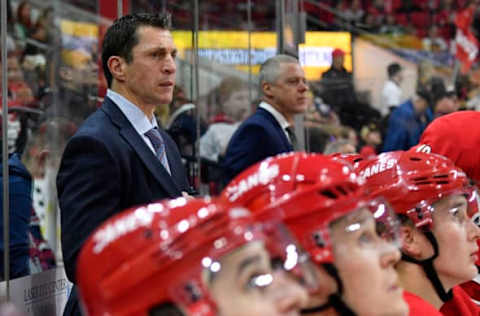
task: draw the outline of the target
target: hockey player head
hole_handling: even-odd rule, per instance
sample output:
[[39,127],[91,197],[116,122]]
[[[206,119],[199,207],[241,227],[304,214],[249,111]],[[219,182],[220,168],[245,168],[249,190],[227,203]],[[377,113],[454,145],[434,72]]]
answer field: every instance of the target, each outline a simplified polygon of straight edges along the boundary
[[438,298],[429,301],[438,307],[451,297],[450,288],[473,278],[477,272],[475,265],[477,248],[476,241],[480,236],[480,231],[472,221],[471,215],[477,212],[476,192],[470,185],[465,173],[446,158],[435,154],[399,151],[382,154],[362,165],[359,174],[363,176],[366,182],[366,190],[373,196],[382,196],[390,203],[402,221],[402,263],[398,265],[404,284],[410,273],[406,273],[406,269],[413,269],[411,263],[423,268],[426,282],[430,282]]
[[[242,208],[226,209],[220,205],[207,199],[186,200],[181,198],[165,202],[155,203],[130,209],[110,219],[94,232],[83,248],[79,257],[77,277],[82,304],[86,315],[206,315],[244,316],[259,315],[297,315],[307,299],[307,290],[298,283],[299,268],[298,260],[302,257],[293,241],[285,234],[287,230],[275,224],[256,224],[248,211]],[[272,267],[272,259],[283,264]]]

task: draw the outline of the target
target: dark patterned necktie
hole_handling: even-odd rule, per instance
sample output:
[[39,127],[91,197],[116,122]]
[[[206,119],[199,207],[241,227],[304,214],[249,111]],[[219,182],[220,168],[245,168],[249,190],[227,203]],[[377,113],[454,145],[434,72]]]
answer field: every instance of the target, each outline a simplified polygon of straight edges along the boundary
[[155,127],[146,132],[145,135],[151,142],[154,148],[157,157],[168,172],[171,173],[170,170],[166,154],[164,141],[160,133],[156,127]]
[[285,128],[285,129],[289,137],[292,146],[294,150],[294,151],[298,150],[298,145],[296,136],[292,127],[290,126],[289,126]]

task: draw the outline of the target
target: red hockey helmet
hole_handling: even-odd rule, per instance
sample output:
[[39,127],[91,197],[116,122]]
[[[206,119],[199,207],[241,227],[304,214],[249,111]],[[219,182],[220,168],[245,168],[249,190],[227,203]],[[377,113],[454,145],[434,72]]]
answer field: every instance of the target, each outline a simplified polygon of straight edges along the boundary
[[435,201],[455,193],[465,194],[469,202],[469,212],[476,212],[475,192],[469,184],[469,180],[463,171],[455,166],[449,159],[439,155],[410,151],[395,151],[381,154],[374,158],[362,164],[358,172],[366,181],[365,189],[371,196],[382,196],[389,202],[397,213],[408,216],[416,226],[431,229],[432,221],[432,205]]
[[[82,249],[78,260],[77,277],[82,306],[87,315],[147,315],[152,308],[163,303],[172,303],[182,308],[189,315],[215,315],[218,306],[209,291],[205,281],[226,267],[221,257],[249,243],[260,240],[268,256],[278,258],[280,249],[284,251],[281,257],[290,269],[295,269],[299,255],[294,242],[280,232],[287,231],[271,226],[267,232],[266,225],[255,224],[250,212],[242,208],[225,208],[219,204],[208,199],[197,199],[188,201],[183,198],[152,204],[130,209],[108,220],[93,233]],[[248,281],[249,286],[261,287],[267,292],[277,280],[272,271],[264,271]]]
[[361,168],[362,164],[367,160],[361,154],[355,153],[345,154],[339,153],[335,153],[330,155],[329,156],[335,159],[339,159],[344,161],[350,164],[354,170]]
[[390,211],[389,206],[381,201],[368,199],[364,194],[362,187],[362,181],[352,170],[350,164],[338,159],[318,154],[290,153],[267,159],[249,168],[232,180],[222,193],[221,198],[230,205],[239,205],[250,209],[260,220],[276,218],[282,220],[297,238],[302,247],[309,252],[314,262],[321,264],[334,262],[332,246],[330,238],[330,224],[336,220],[342,218],[359,210],[369,209],[374,215],[377,224],[382,223],[384,237],[389,236],[392,240],[397,240],[398,228],[394,213]]

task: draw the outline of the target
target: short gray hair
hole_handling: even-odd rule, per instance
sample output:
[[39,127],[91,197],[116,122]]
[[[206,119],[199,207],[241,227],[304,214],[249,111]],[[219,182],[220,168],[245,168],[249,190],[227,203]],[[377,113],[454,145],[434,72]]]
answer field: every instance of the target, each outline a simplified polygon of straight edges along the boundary
[[334,154],[335,153],[339,153],[341,148],[342,147],[349,144],[352,145],[353,145],[349,140],[343,139],[338,139],[336,140],[331,142],[327,144],[324,150],[323,154],[328,155]]
[[297,58],[287,55],[282,54],[274,56],[268,59],[261,65],[259,73],[259,96],[263,96],[263,91],[262,86],[264,82],[271,83],[275,82],[281,74],[280,71],[280,65],[284,63],[293,63],[298,64],[299,62]]

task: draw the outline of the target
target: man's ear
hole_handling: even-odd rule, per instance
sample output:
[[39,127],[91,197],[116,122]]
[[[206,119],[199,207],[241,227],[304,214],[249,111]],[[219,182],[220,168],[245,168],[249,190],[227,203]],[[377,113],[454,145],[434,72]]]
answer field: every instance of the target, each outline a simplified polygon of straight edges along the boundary
[[126,73],[125,74],[126,68],[126,63],[125,59],[119,56],[110,56],[107,62],[107,65],[111,73],[113,78],[118,81],[121,82],[125,81]]
[[404,253],[414,258],[419,259],[421,258],[423,251],[424,238],[421,238],[421,233],[415,228],[411,226],[407,225],[402,225],[400,229],[400,233],[402,245],[401,249],[403,253]]
[[270,83],[264,82],[263,82],[261,86],[262,86],[262,90],[264,95],[269,98],[273,97],[272,96],[272,85]]

